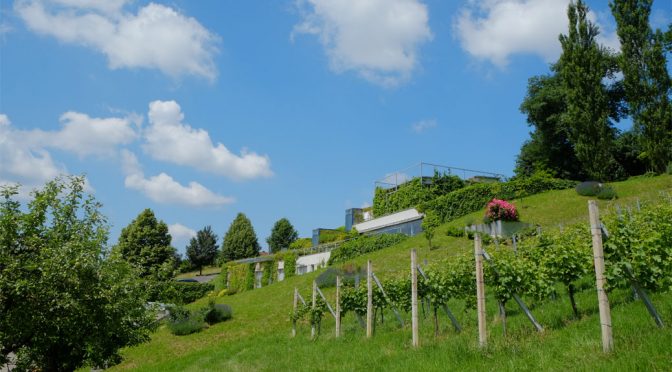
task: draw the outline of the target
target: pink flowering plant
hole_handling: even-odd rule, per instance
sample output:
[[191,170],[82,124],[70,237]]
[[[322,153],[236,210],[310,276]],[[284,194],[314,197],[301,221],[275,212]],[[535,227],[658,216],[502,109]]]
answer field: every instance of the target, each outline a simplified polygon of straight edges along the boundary
[[518,212],[516,208],[513,204],[501,199],[494,199],[487,204],[484,221],[489,222],[498,220],[509,221],[519,221],[519,216]]

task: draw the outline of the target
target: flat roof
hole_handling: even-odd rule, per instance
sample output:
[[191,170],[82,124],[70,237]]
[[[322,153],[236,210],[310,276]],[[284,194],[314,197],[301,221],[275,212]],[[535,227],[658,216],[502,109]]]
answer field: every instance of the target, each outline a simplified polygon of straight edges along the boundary
[[360,223],[352,226],[360,233],[363,233],[376,230],[383,228],[421,219],[422,219],[424,215],[418,212],[414,207],[406,210],[391,214],[385,216]]

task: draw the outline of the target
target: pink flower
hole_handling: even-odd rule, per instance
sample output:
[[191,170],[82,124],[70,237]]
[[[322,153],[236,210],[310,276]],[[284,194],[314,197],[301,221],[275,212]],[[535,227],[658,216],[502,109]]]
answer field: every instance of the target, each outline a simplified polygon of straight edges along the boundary
[[518,213],[514,205],[504,200],[494,199],[488,203],[486,209],[486,214],[485,212],[486,219],[493,221],[499,220],[510,221],[517,221],[519,217]]

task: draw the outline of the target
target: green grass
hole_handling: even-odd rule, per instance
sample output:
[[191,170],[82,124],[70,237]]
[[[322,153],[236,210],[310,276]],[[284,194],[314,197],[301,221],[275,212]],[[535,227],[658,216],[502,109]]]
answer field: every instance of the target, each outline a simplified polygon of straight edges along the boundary
[[[588,277],[581,281],[576,301],[582,316],[575,320],[565,290],[558,286],[559,298],[536,304],[527,301],[534,315],[545,328],[544,333],[537,333],[513,302],[507,304],[507,335],[503,336],[495,300],[488,296],[488,348],[478,349],[476,313],[457,300],[449,304],[464,329],[462,333],[456,334],[445,315],[440,315],[441,333],[435,338],[431,316],[421,317],[421,348],[411,348],[410,315],[404,314],[406,326],[400,329],[391,311],[384,312],[385,324],[378,324],[374,337],[368,340],[352,313],[343,318],[344,337],[336,340],[333,335],[334,322],[329,313],[325,315],[321,334],[317,340],[310,341],[310,325],[300,323],[297,338],[290,338],[291,325],[289,321],[294,287],[309,301],[311,283],[319,272],[285,280],[264,288],[216,299],[233,307],[233,319],[188,336],[173,336],[164,325],[154,335],[150,342],[124,351],[124,362],[114,368],[156,371],[184,371],[220,370],[235,371],[268,370],[494,370],[500,371],[529,370],[670,370],[672,363],[672,293],[656,294],[651,296],[668,327],[658,330],[641,301],[633,301],[629,291],[620,290],[610,293],[615,351],[608,355],[602,353],[598,312],[593,278]],[[373,260],[374,270],[380,278],[407,275],[410,267],[409,250],[416,247],[421,264],[426,259],[430,264],[463,252],[473,252],[473,241],[449,237],[444,234],[448,225],[463,226],[468,222],[479,222],[482,216],[480,211],[438,228],[434,244],[440,248],[429,250],[422,236],[411,238],[398,245],[354,259],[353,264],[364,266],[368,259]],[[573,189],[546,193],[515,201],[524,221],[541,224],[545,228],[556,228],[561,224],[587,221],[587,197],[578,196]],[[637,198],[642,202],[660,202],[659,193],[672,191],[672,176],[636,179],[613,184],[620,198],[615,201],[599,201],[601,211],[612,210],[618,205],[634,208]],[[202,299],[189,307],[203,307],[207,301]],[[333,298],[333,288],[323,290],[328,298]]]

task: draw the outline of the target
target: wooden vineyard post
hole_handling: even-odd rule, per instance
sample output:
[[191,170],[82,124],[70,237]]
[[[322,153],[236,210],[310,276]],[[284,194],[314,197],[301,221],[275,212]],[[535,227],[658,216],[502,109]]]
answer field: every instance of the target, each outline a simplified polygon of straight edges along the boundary
[[[314,312],[316,308],[317,290],[317,286],[316,281],[313,281],[312,300],[312,306],[311,308],[313,312]],[[311,318],[311,337],[313,340],[316,336],[316,329],[315,325],[312,321],[312,316]]]
[[479,347],[485,347],[487,343],[486,316],[485,301],[484,275],[483,274],[483,257],[481,237],[480,234],[475,234],[474,240],[476,275],[477,305],[479,340]]
[[367,265],[367,308],[366,331],[366,337],[368,338],[372,337],[373,333],[373,295],[372,264],[371,260],[368,260]]
[[341,318],[340,297],[341,277],[337,275],[336,280],[336,305],[335,328],[335,336],[336,338],[340,337],[341,329]]
[[295,320],[297,310],[298,302],[298,289],[296,288],[294,290],[293,305],[293,309],[292,330],[292,337],[296,337],[296,318]]
[[604,288],[605,282],[605,269],[603,248],[602,241],[602,232],[597,203],[593,200],[588,201],[593,248],[594,261],[596,280],[596,287],[597,291],[602,335],[603,351],[606,353],[613,351],[613,343],[611,317],[609,303],[607,294]]
[[417,253],[414,248],[411,252],[411,295],[412,317],[412,343],[413,347],[419,347],[418,314],[418,307],[417,276]]

